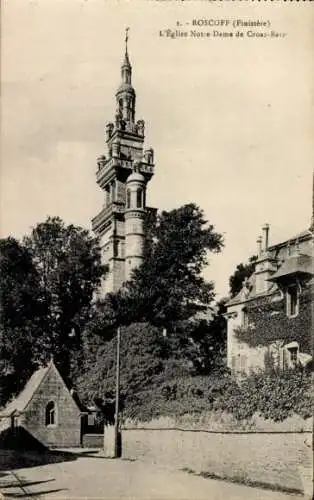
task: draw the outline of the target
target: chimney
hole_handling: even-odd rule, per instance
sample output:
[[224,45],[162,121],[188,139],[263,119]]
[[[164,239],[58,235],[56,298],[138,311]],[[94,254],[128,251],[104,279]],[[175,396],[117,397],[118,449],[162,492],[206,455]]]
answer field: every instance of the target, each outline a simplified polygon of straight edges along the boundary
[[257,240],[258,250],[258,255],[261,255],[262,251],[262,238],[260,235]]
[[269,224],[265,224],[262,229],[263,229],[264,235],[264,246],[263,250],[267,251],[268,250],[269,242]]

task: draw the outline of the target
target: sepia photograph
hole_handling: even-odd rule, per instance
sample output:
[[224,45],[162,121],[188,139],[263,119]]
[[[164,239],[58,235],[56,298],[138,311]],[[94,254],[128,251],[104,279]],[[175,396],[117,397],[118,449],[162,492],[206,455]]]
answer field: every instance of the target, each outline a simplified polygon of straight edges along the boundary
[[3,0],[1,20],[0,317],[0,499],[122,500],[313,500],[314,182],[314,11],[309,1],[148,0]]

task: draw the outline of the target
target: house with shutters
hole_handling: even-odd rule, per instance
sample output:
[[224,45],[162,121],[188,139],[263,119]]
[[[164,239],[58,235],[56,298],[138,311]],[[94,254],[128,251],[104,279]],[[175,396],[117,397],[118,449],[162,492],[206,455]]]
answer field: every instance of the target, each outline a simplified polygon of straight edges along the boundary
[[11,430],[12,436],[18,439],[19,435],[28,436],[28,442],[37,443],[46,447],[78,447],[81,443],[81,411],[61,376],[52,359],[49,364],[35,371],[20,394],[7,405],[0,413],[0,434]]
[[310,369],[312,361],[313,329],[312,316],[313,312],[314,258],[314,229],[313,219],[310,228],[282,242],[269,246],[269,224],[263,226],[263,237],[258,238],[258,255],[252,275],[244,281],[242,288],[238,294],[226,303],[227,311],[227,364],[234,375],[248,374],[255,371],[271,368],[282,370],[298,367]]

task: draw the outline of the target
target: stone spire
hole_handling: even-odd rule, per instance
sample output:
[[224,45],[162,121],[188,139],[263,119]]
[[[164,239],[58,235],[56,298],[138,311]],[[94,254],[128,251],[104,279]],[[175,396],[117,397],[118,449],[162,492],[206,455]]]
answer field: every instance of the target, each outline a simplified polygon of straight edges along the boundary
[[128,34],[129,28],[126,28],[125,41],[125,53],[124,60],[122,65],[121,70],[122,83],[129,84],[131,84],[132,70],[132,68],[129,60],[128,49]]
[[132,86],[132,69],[129,58],[128,49],[128,34],[129,28],[126,28],[125,45],[125,53],[123,62],[121,68],[121,83],[116,93],[117,107],[117,119],[120,120],[122,119],[126,125],[130,128],[134,124],[135,116],[135,99],[136,97],[134,89]]

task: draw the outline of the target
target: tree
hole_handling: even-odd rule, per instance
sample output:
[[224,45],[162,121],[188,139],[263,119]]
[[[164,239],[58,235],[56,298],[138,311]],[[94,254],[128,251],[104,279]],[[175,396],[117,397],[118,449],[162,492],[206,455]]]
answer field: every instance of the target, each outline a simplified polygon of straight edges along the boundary
[[206,282],[201,275],[202,270],[208,262],[208,252],[221,252],[223,244],[222,236],[214,231],[214,227],[207,222],[201,209],[195,205],[191,203],[169,212],[164,211],[156,217],[155,222],[151,224],[142,265],[134,271],[130,281],[117,294],[108,294],[107,299],[107,306],[116,313],[116,324],[129,324],[135,321],[142,321],[157,325],[171,328],[176,322],[188,319],[210,304],[214,297],[214,286],[212,282]]
[[242,287],[243,283],[245,279],[250,277],[253,273],[255,268],[255,263],[257,259],[257,256],[251,256],[247,264],[240,263],[237,267],[233,275],[229,279],[230,293],[231,297],[235,297],[240,291]]
[[39,318],[42,310],[41,306],[39,288],[39,277],[32,261],[30,251],[12,237],[0,239],[0,407],[13,394],[20,390],[30,375],[34,367],[32,349],[40,333],[39,326]]
[[[189,204],[169,212],[163,212],[156,216],[152,213],[146,221],[147,234],[143,264],[133,273],[131,278],[119,292],[107,294],[104,300],[98,303],[86,328],[82,354],[77,364],[84,367],[85,372],[77,378],[83,399],[103,398],[106,392],[112,391],[114,379],[115,355],[115,334],[117,326],[122,326],[122,353],[121,357],[122,375],[122,390],[129,411],[147,397],[147,391],[155,392],[160,381],[179,372],[187,374],[191,372],[189,366],[197,356],[203,359],[210,350],[212,365],[214,357],[210,349],[206,350],[206,336],[215,338],[215,350],[218,337],[213,328],[210,332],[200,325],[197,333],[196,321],[188,322],[197,312],[210,310],[210,305],[214,297],[214,285],[205,281],[200,274],[208,261],[208,253],[221,251],[223,244],[222,237],[204,218],[203,212],[194,204]],[[192,345],[190,339],[194,335],[198,346]]]
[[[135,400],[143,390],[148,387],[153,390],[155,377],[162,373],[166,357],[165,346],[166,341],[158,328],[144,323],[135,323],[121,329],[121,371],[121,398],[130,410],[135,404]],[[83,354],[81,360],[81,372],[76,381],[79,394],[83,400],[91,402],[99,401],[103,403],[114,398],[115,384],[116,352],[116,336],[105,339],[87,328],[84,334]]]
[[70,368],[70,351],[80,347],[81,332],[89,319],[90,309],[94,295],[106,270],[101,264],[100,252],[97,240],[90,236],[88,231],[73,225],[66,226],[59,217],[49,217],[46,221],[37,225],[33,230],[30,236],[23,240],[31,255],[33,263],[40,278],[39,283],[42,304],[41,325],[43,335],[37,346],[37,356],[41,359],[47,359],[50,355],[54,355],[55,360],[64,376],[68,376]]
[[192,338],[197,348],[198,355],[194,361],[194,364],[197,374],[209,374],[215,370],[224,368],[226,364],[225,358],[226,354],[227,324],[224,314],[226,313],[226,307],[225,305],[226,299],[222,299],[217,303],[215,311],[211,320],[201,320],[192,332]]

